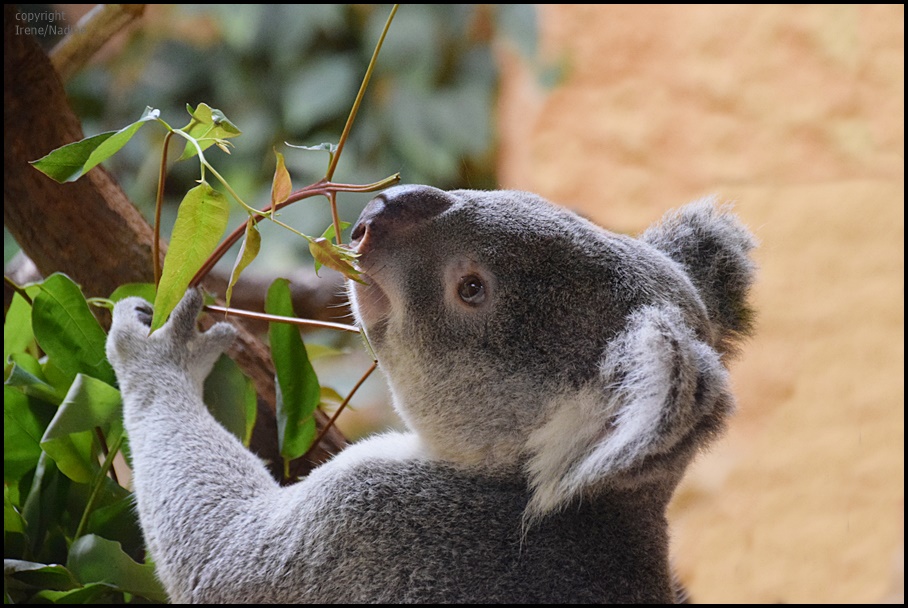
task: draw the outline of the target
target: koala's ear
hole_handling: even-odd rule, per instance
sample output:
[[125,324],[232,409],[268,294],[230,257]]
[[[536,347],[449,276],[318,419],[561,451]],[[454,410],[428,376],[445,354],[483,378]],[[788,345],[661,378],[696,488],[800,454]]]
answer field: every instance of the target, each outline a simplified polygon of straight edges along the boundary
[[727,388],[727,373],[717,352],[696,337],[676,307],[646,306],[630,315],[627,329],[609,344],[600,365],[600,384],[557,398],[551,405],[553,411],[545,424],[530,436],[526,447],[531,455],[527,466],[534,492],[526,511],[531,520],[564,506],[572,500],[602,484],[626,487],[636,487],[651,480],[676,482],[695,449],[718,435],[733,407],[733,400]]
[[690,204],[669,213],[657,224],[646,230],[641,239],[657,248],[682,265],[697,288],[706,307],[711,322],[716,329],[718,338],[716,348],[724,355],[735,355],[737,342],[752,331],[754,314],[747,300],[749,290],[754,280],[756,267],[750,255],[757,243],[755,238],[731,211],[730,205],[718,205],[714,196]]

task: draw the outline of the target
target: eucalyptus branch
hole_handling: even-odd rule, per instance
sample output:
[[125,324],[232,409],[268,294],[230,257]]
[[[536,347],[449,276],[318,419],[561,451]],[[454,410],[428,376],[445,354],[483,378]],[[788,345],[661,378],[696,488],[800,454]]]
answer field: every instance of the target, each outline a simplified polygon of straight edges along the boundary
[[5,284],[15,291],[18,295],[19,294],[31,307],[33,304],[31,297],[27,294],[26,290],[13,281],[14,280],[4,274],[4,280]]
[[[392,8],[372,55],[362,82],[349,114],[335,151],[331,154],[329,166],[326,172],[325,181],[331,182],[342,152],[363,99],[376,64],[382,46],[391,24],[400,4],[395,4]],[[327,196],[329,202],[335,230],[335,241],[337,245],[341,245],[341,236],[340,223],[337,210],[335,191],[331,191]]]
[[[304,187],[294,192],[285,200],[273,206],[269,203],[266,207],[255,213],[259,216],[252,219],[257,222],[269,214],[297,201],[316,196],[328,196],[330,192],[347,192],[366,193],[384,189],[398,183],[401,177],[398,173],[377,182],[365,185],[340,184],[330,182],[324,179]],[[197,272],[190,283],[191,287],[197,286],[229,249],[234,244],[242,237],[245,231],[245,223],[237,227],[229,236],[225,238]]]
[[108,472],[111,470],[114,458],[121,446],[126,434],[121,433],[108,452],[100,469],[92,483],[91,493],[73,538],[73,541],[82,535],[87,524],[88,518],[96,503]]
[[[95,435],[100,447],[101,451],[104,455],[106,460],[109,454],[109,449],[103,431],[100,427],[96,426],[94,429]],[[116,473],[115,469],[111,467],[109,471],[113,480],[119,484]]]
[[154,223],[154,231],[152,247],[153,265],[153,274],[155,288],[159,285],[161,276],[160,253],[159,249],[160,237],[161,215],[163,204],[163,198],[166,173],[166,167],[168,151],[168,147],[174,131],[170,129],[164,138],[162,155],[159,172],[159,176],[156,199]]
[[198,140],[187,133],[180,129],[176,129],[171,132],[176,133],[194,145],[198,154],[200,165],[202,169],[201,176],[201,180],[205,182],[205,169],[207,168],[224,187],[233,198],[250,214],[264,215],[256,209],[245,203],[229,184],[214,168],[206,159]]
[[284,323],[306,327],[312,327],[345,331],[353,333],[360,333],[360,329],[355,326],[338,323],[295,318],[243,310],[215,305],[205,305],[204,310],[211,312],[223,313],[225,316],[229,314],[234,316],[251,319],[269,322],[277,322]]
[[[207,168],[210,172],[236,201],[243,207],[256,222],[261,218],[265,218],[310,242],[314,239],[275,218],[273,213],[278,207],[271,209],[271,205],[261,212],[244,202],[232,187],[208,161],[204,156],[203,151],[197,139],[179,129],[171,131],[190,141],[196,148],[202,170],[202,178],[204,182],[204,169]],[[333,190],[329,189],[325,195],[332,201],[332,211],[334,216],[336,228],[340,228],[333,197]]]
[[313,446],[318,445],[327,432],[332,427],[342,411],[343,411],[362,384],[368,379],[375,370],[378,362],[374,359],[371,365],[353,388],[346,398],[340,405],[318,435],[313,443]]
[[392,21],[400,5],[394,4],[375,48],[359,90],[338,143],[337,148],[332,156],[325,178],[329,182],[332,178],[344,146],[367,88],[370,79],[377,61],[378,56]]
[[339,247],[341,244],[341,229],[339,215],[337,211],[336,200],[336,191],[332,189],[327,196],[330,206],[335,235],[335,242]]

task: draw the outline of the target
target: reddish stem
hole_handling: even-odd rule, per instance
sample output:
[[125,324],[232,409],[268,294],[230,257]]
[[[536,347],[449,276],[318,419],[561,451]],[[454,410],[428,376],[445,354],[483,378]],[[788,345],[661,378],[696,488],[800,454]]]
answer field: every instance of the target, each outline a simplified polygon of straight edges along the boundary
[[314,446],[318,445],[324,436],[334,424],[340,414],[363,383],[373,373],[377,366],[377,361],[373,361],[371,365],[353,388],[344,401],[338,408],[323,428],[312,444]]

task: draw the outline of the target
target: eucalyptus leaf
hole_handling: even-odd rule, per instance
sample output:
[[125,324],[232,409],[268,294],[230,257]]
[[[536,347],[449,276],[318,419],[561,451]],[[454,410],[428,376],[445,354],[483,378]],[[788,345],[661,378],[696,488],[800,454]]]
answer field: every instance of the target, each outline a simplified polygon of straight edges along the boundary
[[41,290],[34,298],[32,320],[35,336],[40,346],[57,367],[70,381],[79,373],[84,373],[111,384],[115,382],[114,372],[106,358],[105,349],[106,335],[91,312],[78,286],[66,275],[55,273],[40,284]]
[[105,382],[79,373],[74,381],[63,402],[58,409],[56,414],[42,437],[42,443],[74,433],[91,430],[95,427],[104,426],[111,422],[119,420],[122,403],[120,392]]
[[46,564],[14,559],[4,559],[4,572],[6,582],[13,581],[23,586],[64,591],[79,588],[79,582],[66,567],[56,564]]
[[120,543],[105,539],[96,535],[91,534],[80,537],[71,545],[66,567],[84,584],[101,583],[113,586],[120,590],[138,595],[155,601],[166,602],[167,596],[154,574],[154,568],[149,564],[137,563],[122,550]]
[[156,330],[163,326],[171,312],[181,300],[193,277],[217,246],[227,227],[229,219],[229,205],[225,196],[212,188],[207,182],[203,182],[187,193],[180,205],[164,264],[161,279],[154,303],[154,311],[151,330]]
[[[201,103],[194,109],[187,104],[187,110],[193,119],[181,130],[196,140],[199,146],[203,151],[221,140],[239,136],[241,132],[224,114],[221,110],[212,108],[205,103]],[[187,142],[183,152],[179,160],[185,160],[198,154],[198,148],[191,142]]]
[[79,483],[87,484],[91,482],[100,467],[95,456],[93,441],[93,434],[90,430],[82,432],[69,434],[50,441],[42,442],[41,446],[46,456],[53,460],[60,472],[73,481]]
[[30,601],[36,603],[75,604],[98,604],[123,603],[123,595],[121,591],[110,585],[102,583],[93,583],[78,588],[66,591],[41,590],[32,597]]
[[275,151],[276,159],[276,168],[272,184],[272,210],[277,204],[286,200],[292,192],[292,180],[286,167],[283,154],[279,153]]
[[56,463],[61,472],[74,481],[81,483],[89,483],[99,466],[95,456],[93,429],[113,423],[115,428],[120,432],[120,422],[119,413],[122,405],[119,391],[101,381],[79,373],[53,419],[47,427],[41,439],[41,447]]
[[4,482],[11,483],[17,481],[26,473],[34,469],[41,454],[40,441],[52,413],[48,408],[44,408],[31,402],[26,395],[9,386],[4,386]]
[[4,487],[4,532],[25,533],[25,523],[20,513],[10,496],[10,487],[5,484]]
[[258,255],[261,245],[261,235],[254,220],[251,217],[247,220],[244,238],[230,277],[225,295],[226,305],[230,305],[233,289],[242,272]]
[[125,145],[146,122],[158,119],[160,112],[147,106],[140,119],[117,131],[106,132],[57,148],[44,157],[30,163],[36,168],[49,177],[61,183],[75,181],[97,165],[111,157]]
[[325,410],[332,411],[337,409],[344,402],[344,397],[339,394],[335,389],[328,387],[322,387],[320,397],[320,409]]
[[107,502],[102,506],[98,506],[91,511],[86,528],[86,532],[97,534],[105,538],[118,540],[128,554],[135,556],[144,554],[145,546],[135,507],[135,496],[106,476],[102,490],[102,494],[98,502]]
[[[277,379],[276,385],[278,397],[277,412],[278,439],[280,452],[285,461],[299,457],[306,453],[313,443],[316,433],[314,413],[319,404],[321,391],[316,375],[309,360],[298,328],[291,324],[272,322],[269,329],[271,352]],[[289,283],[286,279],[277,279],[268,290],[265,307],[267,313],[294,318]]]
[[[326,228],[321,237],[330,241],[335,241],[335,226],[333,222]],[[339,222],[341,231],[345,230],[352,224],[349,222],[341,221]]]
[[25,498],[21,505],[21,512],[26,524],[26,535],[28,550],[25,554],[37,561],[47,562],[53,560],[57,553],[54,549],[55,544],[61,541],[62,530],[58,522],[62,522],[68,509],[68,500],[73,487],[72,481],[58,470],[56,463],[43,451],[40,456]]
[[65,394],[65,389],[61,390],[49,383],[44,374],[40,363],[31,355],[27,353],[15,353],[9,356],[11,364],[5,384],[9,387],[14,387],[26,395],[36,398],[53,405],[61,403]]
[[253,383],[228,356],[222,355],[215,364],[204,384],[204,400],[215,419],[230,432],[248,446],[256,416],[257,397]]
[[361,272],[352,265],[358,254],[345,247],[336,245],[324,237],[309,240],[309,250],[315,261],[316,273],[323,265],[339,272],[349,279],[365,284],[359,276]]
[[12,353],[23,352],[34,340],[31,318],[32,313],[30,304],[18,293],[14,293],[12,300],[6,314],[4,322],[4,363]]

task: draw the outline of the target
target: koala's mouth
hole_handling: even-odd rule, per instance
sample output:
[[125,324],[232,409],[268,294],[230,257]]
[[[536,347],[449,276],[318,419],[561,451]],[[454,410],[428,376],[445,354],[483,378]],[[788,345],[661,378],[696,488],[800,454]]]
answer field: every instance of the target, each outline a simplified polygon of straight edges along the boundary
[[360,276],[364,283],[349,281],[349,290],[352,307],[355,316],[362,326],[369,330],[373,329],[390,315],[391,307],[391,302],[386,292],[382,287],[383,265],[375,259],[377,257],[373,249],[370,236],[370,231],[367,227],[354,233],[354,239],[351,243],[351,247],[359,254],[357,265],[362,274]]

